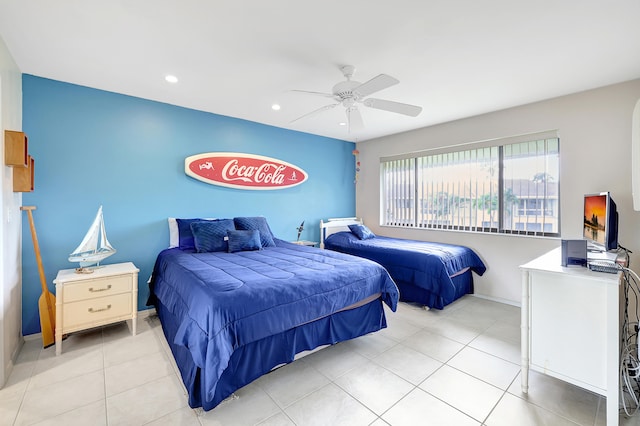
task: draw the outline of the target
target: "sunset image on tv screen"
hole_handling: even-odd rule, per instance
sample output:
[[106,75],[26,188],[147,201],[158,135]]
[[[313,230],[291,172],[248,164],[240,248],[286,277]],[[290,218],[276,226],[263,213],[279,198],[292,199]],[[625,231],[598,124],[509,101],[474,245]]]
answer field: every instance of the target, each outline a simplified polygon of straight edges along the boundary
[[585,196],[584,215],[584,238],[590,239],[603,244],[605,243],[606,208],[606,195]]

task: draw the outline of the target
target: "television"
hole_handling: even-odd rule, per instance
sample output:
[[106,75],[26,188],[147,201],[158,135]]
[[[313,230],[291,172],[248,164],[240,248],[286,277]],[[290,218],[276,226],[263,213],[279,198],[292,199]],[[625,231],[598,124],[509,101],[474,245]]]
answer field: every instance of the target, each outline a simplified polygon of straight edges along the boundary
[[584,196],[584,215],[583,238],[587,240],[588,251],[597,252],[617,250],[618,246],[618,215],[616,205],[608,191],[596,194],[588,194]]

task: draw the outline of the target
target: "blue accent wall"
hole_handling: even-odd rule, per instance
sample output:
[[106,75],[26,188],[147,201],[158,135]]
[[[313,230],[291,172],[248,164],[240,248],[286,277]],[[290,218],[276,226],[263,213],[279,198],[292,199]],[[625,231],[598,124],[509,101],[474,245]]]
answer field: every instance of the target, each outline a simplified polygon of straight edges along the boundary
[[[23,74],[23,129],[29,137],[29,152],[35,159],[35,191],[23,194],[23,205],[35,205],[34,217],[47,283],[52,292],[57,271],[79,266],[68,261],[68,256],[81,241],[101,204],[109,241],[118,251],[104,263],[133,262],[140,269],[138,309],[144,309],[148,294],[147,282],[158,253],[169,245],[167,217],[225,217],[261,215],[266,217],[275,235],[286,240],[296,240],[296,228],[303,219],[306,226],[300,239],[319,241],[319,220],[330,217],[354,216],[355,200],[353,143],[283,129],[247,121]],[[189,177],[184,172],[184,158],[195,154],[218,151],[238,152],[270,156],[296,165],[308,173],[308,180],[297,187],[266,191],[239,190],[210,185]],[[28,222],[23,212],[23,335],[40,332],[38,305],[41,286]]]

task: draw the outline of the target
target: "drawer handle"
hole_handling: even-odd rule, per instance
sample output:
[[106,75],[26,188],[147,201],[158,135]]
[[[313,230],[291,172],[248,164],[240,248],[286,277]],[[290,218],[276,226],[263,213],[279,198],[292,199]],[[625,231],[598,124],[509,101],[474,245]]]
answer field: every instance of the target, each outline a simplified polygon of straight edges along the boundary
[[112,287],[112,285],[110,284],[105,288],[94,289],[93,287],[90,287],[89,290],[91,292],[98,292],[110,290]]
[[88,308],[88,312],[91,313],[95,313],[109,310],[110,309],[112,305],[110,304],[105,308],[97,309],[91,308],[93,307]]

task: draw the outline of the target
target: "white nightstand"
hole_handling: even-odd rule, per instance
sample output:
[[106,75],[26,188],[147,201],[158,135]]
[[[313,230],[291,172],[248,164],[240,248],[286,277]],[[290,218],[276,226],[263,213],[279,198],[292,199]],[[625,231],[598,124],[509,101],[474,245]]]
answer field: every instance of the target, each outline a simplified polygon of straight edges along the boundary
[[105,265],[95,269],[92,274],[79,274],[73,269],[60,270],[54,282],[56,287],[56,328],[55,332],[56,350],[56,355],[60,355],[62,350],[62,336],[68,333],[125,320],[132,319],[132,335],[136,336],[137,318],[138,269],[132,262]]
[[315,247],[320,243],[311,241],[303,240],[299,240],[297,241],[292,241],[293,244],[308,246],[313,247]]

